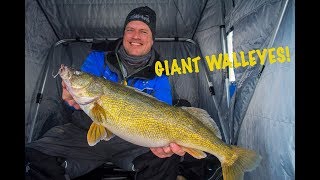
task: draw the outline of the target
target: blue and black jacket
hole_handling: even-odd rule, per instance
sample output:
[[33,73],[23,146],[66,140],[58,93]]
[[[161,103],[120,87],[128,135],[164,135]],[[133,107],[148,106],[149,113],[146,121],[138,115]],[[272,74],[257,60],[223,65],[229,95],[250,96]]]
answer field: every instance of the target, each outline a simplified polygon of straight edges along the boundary
[[123,75],[120,68],[123,68],[121,62],[117,54],[118,49],[122,43],[122,38],[118,39],[119,40],[108,42],[110,41],[104,41],[92,44],[92,50],[87,57],[81,68],[82,71],[101,77],[114,82],[121,82],[126,79],[127,84],[153,96],[159,100],[164,102],[172,106],[172,99],[171,88],[169,80],[166,75],[158,76],[155,73],[155,62],[161,59],[159,55],[156,51],[154,58],[149,61],[149,63],[142,67],[135,73],[128,76]]

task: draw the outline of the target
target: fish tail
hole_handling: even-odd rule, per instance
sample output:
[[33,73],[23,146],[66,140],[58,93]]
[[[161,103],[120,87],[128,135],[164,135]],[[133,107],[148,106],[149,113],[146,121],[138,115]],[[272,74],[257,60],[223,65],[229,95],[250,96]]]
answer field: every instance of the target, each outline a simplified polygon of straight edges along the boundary
[[239,147],[233,146],[232,147],[233,152],[234,150],[234,154],[230,157],[225,159],[222,163],[222,169],[224,180],[242,180],[244,175],[245,170],[246,171],[250,171],[256,168],[262,159],[260,155],[259,155],[254,151]]

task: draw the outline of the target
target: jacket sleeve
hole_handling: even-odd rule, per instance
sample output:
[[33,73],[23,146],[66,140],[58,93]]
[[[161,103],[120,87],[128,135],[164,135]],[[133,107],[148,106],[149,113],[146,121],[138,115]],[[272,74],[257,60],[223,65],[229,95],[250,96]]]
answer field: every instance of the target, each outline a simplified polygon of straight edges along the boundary
[[169,78],[165,75],[161,75],[163,76],[158,77],[156,84],[155,82],[154,93],[154,97],[170,105],[172,105],[172,97],[171,86],[169,80]]
[[81,71],[83,71],[100,77],[101,76],[103,75],[104,69],[104,52],[100,51],[93,51],[89,53],[89,54],[85,60],[81,67]]

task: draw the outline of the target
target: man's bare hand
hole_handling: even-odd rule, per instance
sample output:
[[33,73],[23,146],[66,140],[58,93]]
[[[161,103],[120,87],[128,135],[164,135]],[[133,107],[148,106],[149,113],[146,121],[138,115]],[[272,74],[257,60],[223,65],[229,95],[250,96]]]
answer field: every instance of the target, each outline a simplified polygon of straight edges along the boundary
[[186,152],[178,145],[175,143],[170,143],[169,146],[164,147],[150,148],[150,149],[156,156],[160,158],[164,158],[172,156],[174,154],[176,154],[180,156],[184,156]]
[[80,108],[79,104],[77,104],[75,100],[73,98],[69,92],[66,88],[66,86],[64,82],[62,80],[62,99],[67,102],[71,107],[72,105],[75,109],[79,110]]

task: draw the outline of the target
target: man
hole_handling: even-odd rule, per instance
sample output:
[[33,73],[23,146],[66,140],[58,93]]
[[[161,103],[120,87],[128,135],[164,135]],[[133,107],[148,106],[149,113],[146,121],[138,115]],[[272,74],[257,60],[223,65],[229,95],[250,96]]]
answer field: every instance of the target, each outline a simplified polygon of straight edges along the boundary
[[[136,179],[176,179],[177,175],[177,166],[181,158],[185,153],[177,144],[171,143],[168,147],[146,148],[135,145],[125,141],[116,136],[107,142],[103,141],[92,147],[87,144],[86,139],[87,130],[92,121],[87,117],[81,120],[87,125],[75,125],[71,123],[54,127],[45,134],[42,138],[27,145],[26,161],[39,171],[48,171],[51,177],[56,176],[51,172],[53,168],[45,168],[40,165],[47,166],[44,160],[38,161],[35,160],[38,155],[51,158],[54,157],[55,161],[49,165],[56,167],[63,165],[67,174],[72,178],[74,178],[89,172],[107,161],[111,161],[115,164],[124,169],[137,171]],[[147,6],[134,9],[129,13],[125,21],[123,38],[112,43],[108,44],[106,51],[94,50],[90,53],[81,68],[81,70],[95,75],[100,76],[112,81],[126,84],[152,95],[156,98],[172,106],[171,90],[168,78],[164,75],[159,77],[155,74],[154,69],[155,61],[159,59],[159,55],[152,47],[154,42],[156,26],[156,13]],[[80,112],[80,108],[66,89],[64,83],[62,83],[62,98],[67,104]],[[61,173],[61,169],[57,168],[57,172]]]

